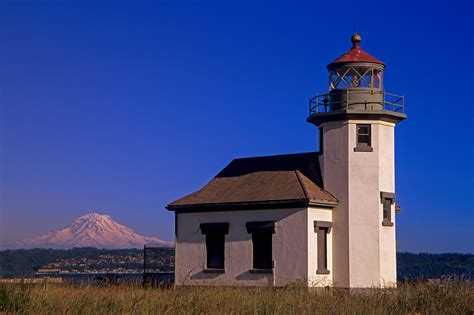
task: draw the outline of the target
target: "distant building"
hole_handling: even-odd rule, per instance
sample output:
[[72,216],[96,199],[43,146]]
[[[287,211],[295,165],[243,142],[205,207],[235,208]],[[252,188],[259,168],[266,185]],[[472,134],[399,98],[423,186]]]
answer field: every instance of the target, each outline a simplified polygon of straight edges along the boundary
[[306,286],[369,287],[385,287],[396,285],[395,192],[394,142],[394,126],[405,118],[403,97],[387,93],[383,88],[383,72],[385,65],[360,48],[360,35],[354,34],[352,38],[353,47],[346,53],[328,65],[329,75],[329,92],[311,98],[308,121],[319,128],[320,152],[235,159],[201,189],[169,204],[167,209],[176,213],[176,241],[175,280],[177,285],[203,285],[282,286],[292,283],[299,283]]
[[55,273],[59,273],[61,269],[57,268],[52,269],[54,268],[49,269],[51,268],[39,268],[37,271],[37,273],[41,274],[42,273],[48,273],[46,274]]

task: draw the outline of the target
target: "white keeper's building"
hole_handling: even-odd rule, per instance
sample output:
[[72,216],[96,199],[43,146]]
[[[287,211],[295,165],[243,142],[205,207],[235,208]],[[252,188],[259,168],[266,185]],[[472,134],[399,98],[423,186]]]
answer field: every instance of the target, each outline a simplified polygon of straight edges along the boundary
[[352,38],[353,48],[327,66],[329,73],[329,92],[311,98],[308,121],[316,126],[319,132],[319,152],[303,153],[235,159],[199,190],[169,204],[166,209],[175,212],[176,254],[175,284],[182,285],[283,286],[295,283],[310,287],[329,286],[352,288],[384,287],[396,285],[396,266],[394,133],[396,124],[406,118],[403,97],[387,93],[383,87],[384,64],[360,48],[361,37],[355,33]]

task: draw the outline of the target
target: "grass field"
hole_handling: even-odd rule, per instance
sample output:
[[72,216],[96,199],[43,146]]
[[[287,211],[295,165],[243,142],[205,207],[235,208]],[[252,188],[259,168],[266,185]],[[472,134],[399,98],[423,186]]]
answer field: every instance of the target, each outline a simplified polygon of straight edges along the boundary
[[446,280],[438,283],[421,282],[414,284],[401,284],[398,289],[377,290],[371,292],[349,293],[345,291],[333,289],[325,289],[316,293],[303,288],[291,287],[278,289],[264,288],[220,288],[216,287],[196,288],[143,288],[139,286],[127,285],[101,286],[82,286],[50,284],[0,284],[0,312],[40,314],[44,313],[57,314],[63,313],[74,314],[120,313],[177,314],[299,314],[307,313],[330,314],[474,314],[474,283],[470,281],[458,281]]

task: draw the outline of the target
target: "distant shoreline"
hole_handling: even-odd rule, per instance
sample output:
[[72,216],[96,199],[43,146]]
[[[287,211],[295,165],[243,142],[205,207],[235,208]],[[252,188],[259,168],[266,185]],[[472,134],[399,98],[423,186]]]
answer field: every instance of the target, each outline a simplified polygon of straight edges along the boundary
[[[104,250],[92,248],[79,248],[68,250],[41,249],[27,250],[16,250],[0,251],[0,259],[2,263],[0,267],[0,278],[10,279],[15,278],[39,278],[44,277],[85,278],[114,276],[119,278],[128,277],[140,277],[143,272],[143,249]],[[451,277],[467,279],[474,279],[474,254],[450,254],[404,253],[397,253],[397,279],[401,281],[407,279],[439,279],[445,277]],[[156,256],[148,256],[154,259],[146,270],[162,272],[163,276],[172,274],[174,270],[174,250],[165,250],[156,252]]]

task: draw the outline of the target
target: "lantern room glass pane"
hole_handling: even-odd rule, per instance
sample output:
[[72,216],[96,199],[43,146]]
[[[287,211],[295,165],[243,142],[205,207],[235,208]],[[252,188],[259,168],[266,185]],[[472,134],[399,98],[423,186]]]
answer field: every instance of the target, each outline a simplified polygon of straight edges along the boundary
[[374,70],[374,74],[373,78],[374,82],[373,83],[373,87],[377,89],[382,89],[382,71],[378,70]]
[[371,67],[365,66],[353,66],[349,67],[343,67],[335,69],[330,72],[330,90],[336,89],[359,88],[367,88],[382,89],[382,71]]
[[360,82],[359,87],[363,87],[367,88],[372,87],[372,72],[373,71],[369,70],[360,78]]

